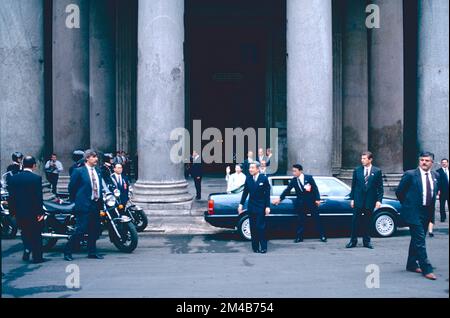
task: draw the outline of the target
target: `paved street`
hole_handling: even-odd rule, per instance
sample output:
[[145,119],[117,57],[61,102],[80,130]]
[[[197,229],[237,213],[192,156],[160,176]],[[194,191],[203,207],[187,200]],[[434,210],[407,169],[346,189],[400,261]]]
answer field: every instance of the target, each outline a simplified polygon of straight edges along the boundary
[[[434,297],[449,297],[449,253],[448,224],[437,223],[435,238],[427,238],[428,250],[438,281],[430,281],[417,274],[404,271],[409,241],[408,230],[402,230],[396,237],[385,239],[374,238],[374,251],[360,247],[352,249],[343,248],[348,238],[331,238],[327,244],[314,239],[308,239],[299,244],[294,244],[290,238],[272,238],[269,243],[269,253],[264,255],[251,253],[250,243],[239,240],[235,234],[226,231],[216,234],[190,235],[169,235],[148,232],[141,234],[138,249],[132,254],[122,254],[104,237],[98,243],[100,253],[106,256],[104,260],[88,260],[85,253],[74,254],[74,263],[80,267],[80,289],[70,289],[66,287],[66,266],[72,264],[62,260],[63,241],[59,243],[53,252],[45,255],[52,261],[39,265],[27,264],[21,261],[22,247],[20,239],[2,241],[2,297],[198,297]],[[376,264],[380,269],[379,288],[366,288],[366,267],[370,264]]]

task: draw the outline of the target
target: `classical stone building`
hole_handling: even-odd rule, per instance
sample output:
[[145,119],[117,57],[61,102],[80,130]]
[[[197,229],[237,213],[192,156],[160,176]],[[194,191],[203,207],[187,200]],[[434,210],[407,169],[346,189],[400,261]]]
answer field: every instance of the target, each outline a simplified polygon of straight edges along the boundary
[[[193,119],[202,119],[202,127],[216,127],[222,131],[227,127],[275,127],[279,129],[278,144],[269,146],[278,150],[279,172],[285,172],[292,162],[302,162],[310,173],[346,177],[351,169],[358,164],[360,151],[370,149],[388,179],[394,179],[406,169],[415,166],[419,149],[432,150],[438,158],[448,156],[449,116],[449,0],[102,0],[0,0],[0,36],[1,170],[5,170],[13,150],[35,155],[42,162],[49,153],[56,152],[68,169],[73,149],[92,147],[104,152],[122,148],[130,154],[138,154],[139,178],[136,184],[136,199],[149,209],[170,211],[188,209],[192,197],[188,193],[182,165],[169,161],[169,150],[175,142],[168,139],[173,128],[185,127],[191,131]],[[208,173],[222,172],[223,165],[208,165]],[[366,17],[373,25],[379,19],[379,28],[367,28]]]

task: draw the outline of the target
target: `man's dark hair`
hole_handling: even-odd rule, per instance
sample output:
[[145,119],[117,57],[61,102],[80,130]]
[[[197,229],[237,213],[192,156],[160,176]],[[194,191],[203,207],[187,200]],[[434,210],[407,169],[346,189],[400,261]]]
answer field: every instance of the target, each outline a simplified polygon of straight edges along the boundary
[[36,163],[36,159],[34,157],[30,156],[25,156],[22,163],[24,168],[31,168],[29,169],[33,168],[33,167]]
[[363,156],[368,156],[366,157],[370,160],[371,159],[373,159],[373,153],[369,151],[365,151],[360,155]]
[[98,155],[96,151],[91,149],[89,149],[85,151],[85,159],[87,159],[91,157],[97,157]]
[[434,154],[428,151],[423,151],[419,154],[419,158],[422,157],[428,157],[432,158],[433,162],[434,160]]
[[117,163],[113,163],[113,165],[112,165],[114,169],[115,169],[117,165],[121,165],[122,167],[124,166],[120,163],[116,162]]
[[448,159],[447,158],[443,158],[442,160],[441,158],[441,162],[445,160],[446,161],[448,162]]
[[291,167],[298,169],[299,171],[303,171],[303,169],[302,165],[298,164],[295,164]]

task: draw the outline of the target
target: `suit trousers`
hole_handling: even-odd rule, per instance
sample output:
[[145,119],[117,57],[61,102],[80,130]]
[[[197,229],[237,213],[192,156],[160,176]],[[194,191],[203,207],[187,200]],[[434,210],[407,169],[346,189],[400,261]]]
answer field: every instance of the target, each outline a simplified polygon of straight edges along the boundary
[[202,177],[199,178],[195,177],[194,176],[194,180],[196,191],[196,198],[201,198],[201,183]]
[[38,260],[42,259],[43,252],[42,249],[42,244],[41,231],[42,227],[40,223],[34,220],[18,220],[18,225],[21,229],[21,233],[22,241],[24,246],[24,250],[32,253],[33,260]]
[[353,211],[351,230],[351,241],[356,243],[358,238],[358,231],[360,231],[363,239],[363,244],[367,244],[371,242],[370,233],[370,222],[372,211],[368,209],[355,208]]
[[422,270],[423,275],[430,274],[433,270],[429,260],[428,259],[426,248],[426,243],[425,241],[429,223],[431,219],[431,214],[434,213],[434,208],[423,207],[421,213],[420,219],[421,225],[409,224],[411,238],[406,268],[409,270],[413,270],[420,266]]
[[296,209],[298,214],[297,222],[298,220],[297,228],[296,237],[302,239],[303,237],[306,219],[306,213],[310,212],[312,217],[314,220],[316,229],[319,234],[321,238],[325,236],[324,228],[323,228],[318,209],[317,207],[310,207],[312,208],[304,207],[300,207]]
[[99,206],[99,202],[91,201],[91,206],[89,211],[79,212],[76,216],[76,227],[75,232],[70,238],[66,245],[65,250],[65,254],[71,254],[72,252],[83,238],[86,233],[88,236],[87,244],[88,246],[88,252],[90,255],[96,253],[96,242],[99,236],[100,232],[100,223]]
[[250,228],[252,241],[252,248],[254,251],[259,250],[267,250],[266,227],[266,217],[264,212],[260,213],[249,213]]
[[440,216],[441,220],[445,221],[446,219],[446,210],[445,206],[447,203],[447,210],[448,208],[448,196],[440,196],[439,200],[440,202]]

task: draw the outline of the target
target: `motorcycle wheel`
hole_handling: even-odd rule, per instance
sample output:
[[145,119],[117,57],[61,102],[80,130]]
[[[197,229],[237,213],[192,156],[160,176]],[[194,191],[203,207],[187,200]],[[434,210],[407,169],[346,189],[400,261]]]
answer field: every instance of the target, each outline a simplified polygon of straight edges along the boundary
[[13,239],[16,237],[18,228],[15,219],[10,215],[2,215],[1,226],[1,231],[2,229],[1,235],[2,239]]
[[134,210],[130,213],[133,213],[136,221],[135,225],[137,232],[143,232],[146,228],[148,224],[148,220],[147,216],[144,211],[145,210]]
[[138,243],[138,236],[136,228],[133,223],[129,222],[124,223],[117,223],[116,225],[118,230],[122,237],[122,239],[117,238],[119,237],[114,236],[112,240],[113,243],[118,250],[125,253],[129,253],[133,252],[136,248]]

